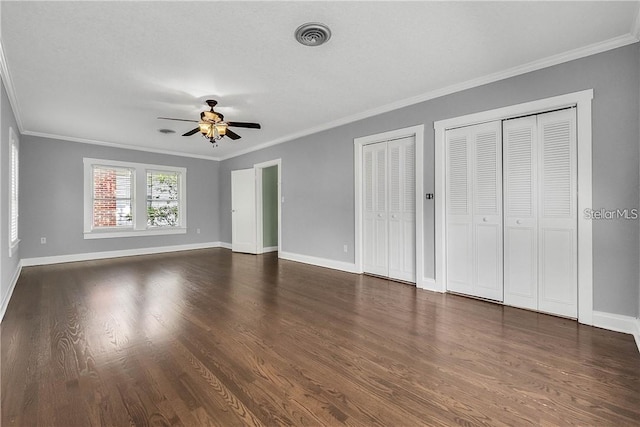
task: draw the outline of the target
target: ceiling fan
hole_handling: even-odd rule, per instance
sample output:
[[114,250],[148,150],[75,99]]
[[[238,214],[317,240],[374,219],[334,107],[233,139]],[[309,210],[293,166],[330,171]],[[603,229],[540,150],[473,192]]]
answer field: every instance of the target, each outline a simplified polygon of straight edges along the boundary
[[241,136],[227,128],[233,127],[257,129],[261,129],[261,125],[257,123],[228,121],[224,121],[224,117],[221,113],[214,111],[214,107],[218,104],[216,100],[207,100],[206,102],[209,106],[211,110],[201,112],[199,121],[197,120],[182,119],[163,117],[158,117],[158,119],[192,122],[198,123],[198,127],[183,134],[183,136],[190,136],[199,132],[213,144],[217,147],[217,141],[226,136],[233,140],[241,139]]

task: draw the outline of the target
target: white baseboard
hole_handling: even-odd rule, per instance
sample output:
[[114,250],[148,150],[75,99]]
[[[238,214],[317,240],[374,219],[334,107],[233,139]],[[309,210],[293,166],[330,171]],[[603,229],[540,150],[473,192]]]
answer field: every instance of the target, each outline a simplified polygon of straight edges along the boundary
[[93,260],[142,255],[154,254],[172,252],[219,247],[224,247],[222,242],[208,242],[204,243],[190,244],[134,249],[74,254],[46,257],[26,258],[22,260],[22,266],[30,266],[54,264],[72,262]]
[[18,280],[20,275],[23,264],[20,261],[10,283],[9,288],[6,294],[2,296],[2,303],[0,307],[0,324],[3,319],[10,300]]
[[356,268],[354,263],[350,263],[328,259],[293,253],[281,251],[279,253],[279,258],[303,263],[352,273],[356,273]]
[[278,246],[273,246],[271,247],[265,247],[260,251],[258,252],[263,253],[267,253],[274,252],[278,251]]
[[416,285],[418,288],[435,292],[443,293],[444,291],[438,286],[437,285],[435,279],[431,278],[426,278],[426,277],[417,282]]
[[232,245],[231,243],[223,242],[218,242],[220,247],[222,247],[228,249],[232,249]]
[[593,326],[599,327],[605,329],[620,332],[631,334],[634,338],[639,351],[640,351],[640,319],[634,317],[596,311],[593,311]]

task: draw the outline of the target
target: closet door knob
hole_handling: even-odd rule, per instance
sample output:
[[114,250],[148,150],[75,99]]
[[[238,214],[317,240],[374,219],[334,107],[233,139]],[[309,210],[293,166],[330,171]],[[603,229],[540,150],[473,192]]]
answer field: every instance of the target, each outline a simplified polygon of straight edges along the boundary
[[522,223],[522,221],[520,220],[516,220],[516,224],[518,224],[518,225]]
[[383,216],[384,215],[380,213],[379,212],[378,217],[382,218]]
[[394,218],[395,220],[396,216],[395,213],[394,215],[393,213],[392,218]]
[[483,220],[483,222],[488,222],[488,218],[486,217],[484,217]]

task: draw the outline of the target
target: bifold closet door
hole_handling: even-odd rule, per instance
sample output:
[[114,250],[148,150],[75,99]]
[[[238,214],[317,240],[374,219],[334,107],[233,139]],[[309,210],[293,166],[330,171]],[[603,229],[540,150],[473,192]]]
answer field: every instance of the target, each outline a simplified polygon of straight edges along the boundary
[[388,168],[388,223],[389,255],[389,277],[410,282],[415,282],[415,171],[415,137],[409,137],[387,142]]
[[447,290],[499,301],[503,300],[502,225],[502,138],[501,122],[497,121],[447,131],[446,136],[446,238]]
[[504,302],[509,305],[536,310],[538,309],[538,255],[537,192],[537,163],[537,119],[535,115],[518,119],[503,121],[504,153],[503,163],[504,167]]
[[511,305],[569,317],[577,317],[577,194],[576,123],[575,108],[504,121],[505,228],[505,303]]
[[363,209],[364,213],[363,242],[363,268],[364,272],[415,283],[415,137],[408,137],[392,141],[370,144],[363,147]]
[[388,277],[388,241],[387,218],[387,150],[386,143],[380,143],[363,146],[364,198],[363,202],[364,218],[364,226],[363,247],[364,251],[363,268],[365,272]]

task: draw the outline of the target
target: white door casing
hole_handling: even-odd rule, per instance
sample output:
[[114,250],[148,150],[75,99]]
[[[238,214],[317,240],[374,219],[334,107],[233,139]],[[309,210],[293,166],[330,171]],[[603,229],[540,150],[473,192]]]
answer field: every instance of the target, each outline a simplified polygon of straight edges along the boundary
[[232,251],[256,254],[257,250],[256,209],[256,180],[255,169],[236,170],[231,172],[232,176],[231,184],[232,190]]

